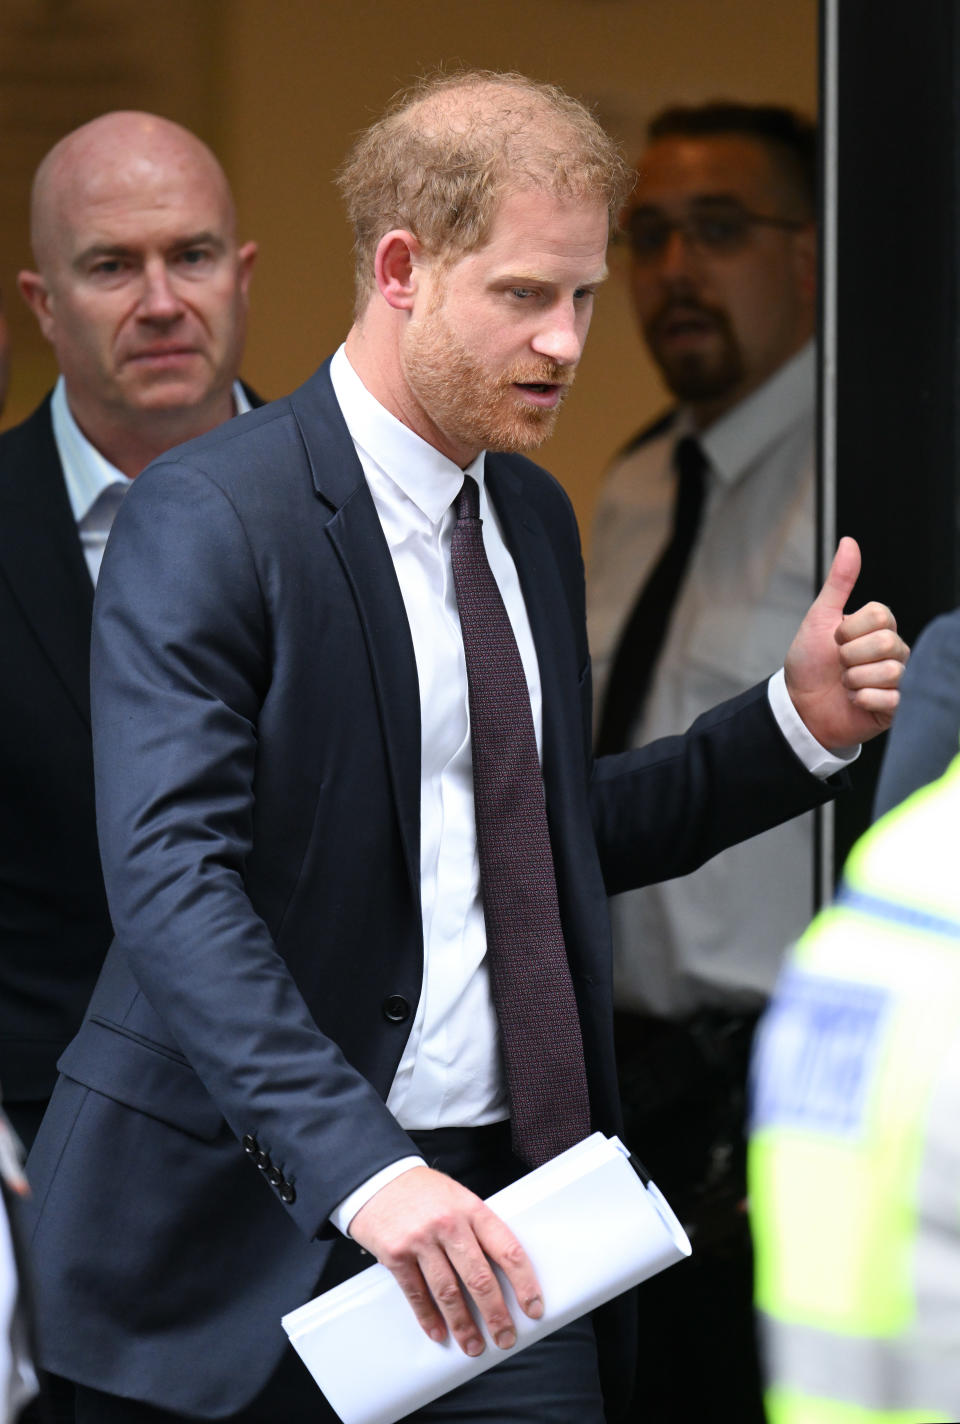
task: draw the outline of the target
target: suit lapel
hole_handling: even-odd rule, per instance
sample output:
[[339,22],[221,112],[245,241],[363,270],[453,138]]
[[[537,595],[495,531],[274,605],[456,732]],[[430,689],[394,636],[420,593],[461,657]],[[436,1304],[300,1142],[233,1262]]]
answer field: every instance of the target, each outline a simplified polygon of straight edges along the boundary
[[413,645],[399,584],[377,513],[325,367],[289,398],[306,448],[317,495],[333,510],[325,529],[343,568],[355,600],[369,656],[410,881],[418,900],[420,891],[420,739],[419,686]]
[[68,499],[53,435],[48,400],[29,420],[6,436],[0,458],[0,572],[44,653],[84,722],[89,726],[89,652],[93,590]]

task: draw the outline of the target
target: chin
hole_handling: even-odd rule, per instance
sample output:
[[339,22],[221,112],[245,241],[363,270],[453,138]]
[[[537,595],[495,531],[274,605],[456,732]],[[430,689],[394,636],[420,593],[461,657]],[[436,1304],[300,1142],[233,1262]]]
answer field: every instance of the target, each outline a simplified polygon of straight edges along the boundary
[[140,411],[158,413],[179,411],[206,406],[214,395],[208,388],[198,388],[195,384],[181,381],[156,382],[138,392],[130,404]]
[[491,451],[505,453],[513,451],[521,453],[537,449],[554,433],[559,408],[551,410],[526,408],[523,412],[514,412],[492,425],[480,439],[482,447]]

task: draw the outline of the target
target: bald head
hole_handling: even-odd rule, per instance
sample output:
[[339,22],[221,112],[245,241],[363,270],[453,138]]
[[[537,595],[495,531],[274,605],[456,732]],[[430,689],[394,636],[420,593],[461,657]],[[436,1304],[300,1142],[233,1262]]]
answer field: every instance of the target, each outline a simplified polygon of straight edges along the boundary
[[192,133],[168,119],[140,111],[118,111],[99,116],[61,139],[38,166],[31,193],[31,240],[36,264],[44,271],[59,257],[59,240],[79,204],[101,202],[120,206],[138,196],[141,191],[163,189],[168,203],[176,200],[175,187],[178,175],[184,185],[203,180],[223,212],[223,218],[231,237],[235,236],[235,211],[226,175],[212,151]]
[[109,460],[130,475],[171,446],[214,427],[233,413],[232,389],[243,349],[248,284],[255,255],[254,244],[237,247],[235,209],[227,180],[214,154],[198,138],[170,120],[134,110],[103,114],[62,139],[41,162],[32,188],[31,229],[37,271],[20,273],[19,286],[57,355],[71,410],[86,435]]

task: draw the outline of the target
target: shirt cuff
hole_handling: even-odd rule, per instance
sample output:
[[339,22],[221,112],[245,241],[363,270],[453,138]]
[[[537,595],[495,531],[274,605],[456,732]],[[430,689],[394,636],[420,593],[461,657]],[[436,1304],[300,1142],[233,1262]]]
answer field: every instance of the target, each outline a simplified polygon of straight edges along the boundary
[[819,779],[826,779],[847,767],[859,757],[861,748],[859,744],[827,751],[811,734],[800,717],[786,688],[784,671],[782,667],[769,681],[767,690],[769,703],[775,719],[788,744],[808,771]]
[[382,1188],[399,1175],[413,1168],[426,1165],[423,1159],[417,1156],[409,1156],[391,1163],[359,1186],[338,1204],[330,1213],[329,1220],[343,1235],[349,1236],[349,1226],[353,1218],[366,1203]]

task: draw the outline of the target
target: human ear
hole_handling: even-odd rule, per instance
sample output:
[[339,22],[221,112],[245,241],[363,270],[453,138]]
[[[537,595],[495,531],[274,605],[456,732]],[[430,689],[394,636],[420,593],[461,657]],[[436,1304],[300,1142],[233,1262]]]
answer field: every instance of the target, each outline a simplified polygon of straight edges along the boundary
[[257,242],[250,241],[239,247],[237,254],[240,288],[245,297],[248,293],[251,276],[258,252]]
[[47,340],[52,341],[54,324],[50,292],[44,279],[39,273],[23,270],[18,273],[17,282],[20,293],[37,318],[42,333]]
[[375,256],[375,277],[377,288],[384,299],[391,307],[401,310],[412,310],[418,287],[417,264],[422,252],[421,244],[409,230],[391,230],[380,239]]

